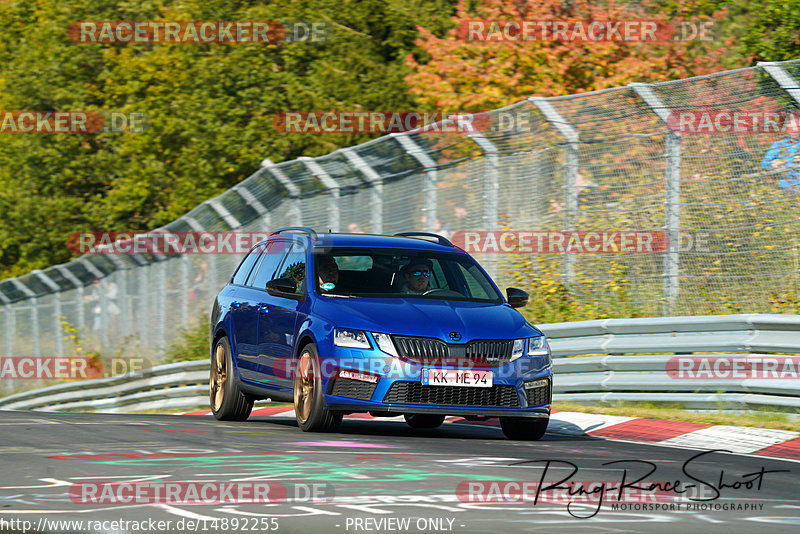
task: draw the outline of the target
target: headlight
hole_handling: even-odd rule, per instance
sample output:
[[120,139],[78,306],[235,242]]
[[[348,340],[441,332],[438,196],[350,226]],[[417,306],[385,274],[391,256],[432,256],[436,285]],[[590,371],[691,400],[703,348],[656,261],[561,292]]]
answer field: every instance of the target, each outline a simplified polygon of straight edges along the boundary
[[549,353],[549,349],[546,338],[545,336],[537,336],[539,337],[528,338],[528,356],[540,356],[545,355]]
[[364,331],[346,329],[336,327],[338,328],[334,328],[334,345],[342,347],[357,348],[363,348],[367,349],[372,348]]
[[524,351],[524,339],[518,339],[514,340],[510,362],[514,361],[522,356]]
[[372,332],[372,335],[376,342],[380,350],[392,356],[397,357],[398,355],[397,351],[390,336],[388,334]]

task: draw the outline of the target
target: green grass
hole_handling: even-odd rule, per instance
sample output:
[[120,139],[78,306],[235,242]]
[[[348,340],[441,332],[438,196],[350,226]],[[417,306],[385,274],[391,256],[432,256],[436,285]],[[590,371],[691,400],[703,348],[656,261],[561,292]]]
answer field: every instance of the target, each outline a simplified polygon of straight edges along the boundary
[[745,412],[741,414],[731,414],[719,412],[693,412],[683,409],[678,405],[658,405],[651,403],[622,403],[612,406],[583,405],[576,403],[554,401],[552,410],[647,418],[673,420],[724,425],[743,426],[793,431],[800,432],[800,420],[794,420],[787,414],[768,412]]

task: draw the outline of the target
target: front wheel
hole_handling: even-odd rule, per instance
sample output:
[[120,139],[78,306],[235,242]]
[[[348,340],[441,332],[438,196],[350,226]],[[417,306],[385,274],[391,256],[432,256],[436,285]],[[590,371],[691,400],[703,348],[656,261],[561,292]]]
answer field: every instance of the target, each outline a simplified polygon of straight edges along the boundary
[[313,344],[308,344],[303,349],[297,361],[294,383],[294,407],[297,421],[300,429],[307,432],[331,432],[336,430],[341,423],[343,415],[341,412],[333,412],[325,407],[323,393],[321,384],[319,359],[316,348]]
[[540,418],[534,419],[530,418],[508,417],[500,417],[500,422],[503,432],[507,438],[517,440],[539,440],[544,436],[549,422],[549,418]]
[[223,337],[216,343],[211,364],[209,385],[210,403],[213,414],[217,420],[244,421],[249,417],[253,407],[253,400],[242,393],[235,381],[235,371],[232,360],[230,344],[227,337]]
[[446,415],[432,414],[404,414],[405,421],[411,428],[430,429],[439,427],[444,421]]

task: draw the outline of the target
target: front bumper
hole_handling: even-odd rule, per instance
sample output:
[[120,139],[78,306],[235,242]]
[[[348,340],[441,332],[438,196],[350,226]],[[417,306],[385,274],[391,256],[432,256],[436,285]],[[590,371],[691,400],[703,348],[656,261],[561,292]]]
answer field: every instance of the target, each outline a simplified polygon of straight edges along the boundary
[[[456,415],[507,416],[540,418],[549,416],[552,393],[552,370],[548,358],[524,356],[513,362],[499,367],[467,367],[471,369],[493,371],[493,384],[491,388],[465,386],[434,386],[421,384],[422,368],[451,369],[462,369],[466,367],[426,365],[405,361],[376,349],[355,349],[332,346],[320,356],[326,405],[331,409],[352,412],[377,411],[395,413],[426,413]],[[373,377],[373,382],[339,377],[341,369],[357,373]],[[525,385],[542,381],[544,385],[526,389]]]

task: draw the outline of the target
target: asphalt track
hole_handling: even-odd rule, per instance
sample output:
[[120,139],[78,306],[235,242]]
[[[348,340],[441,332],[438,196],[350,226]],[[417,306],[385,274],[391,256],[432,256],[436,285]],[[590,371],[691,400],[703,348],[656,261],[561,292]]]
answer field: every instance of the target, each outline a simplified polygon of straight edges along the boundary
[[[254,417],[245,422],[219,422],[208,416],[0,412],[0,532],[187,532],[248,531],[296,533],[405,532],[687,532],[800,532],[800,462],[717,452],[697,456],[699,451],[569,435],[575,430],[554,425],[539,443],[506,440],[498,427],[449,423],[432,430],[413,430],[401,422],[346,418],[338,434],[302,434],[291,417]],[[85,483],[136,482],[150,484],[154,482],[280,483],[288,492],[285,501],[271,504],[87,503],[71,500],[69,491]],[[469,495],[457,495],[459,483],[481,480],[488,489],[493,481],[540,481],[548,461],[546,482],[567,478],[575,466],[578,470],[562,486],[591,488],[590,481],[602,481],[609,490],[602,506],[595,500],[567,506],[566,502],[469,502]],[[684,492],[654,502],[653,492],[632,492],[628,510],[613,509],[610,497],[628,467],[627,484],[650,470],[645,461],[655,465],[646,481],[679,481]],[[129,525],[111,523],[116,520],[154,522]],[[84,521],[69,525],[55,521]],[[721,488],[717,499],[713,487]]]

